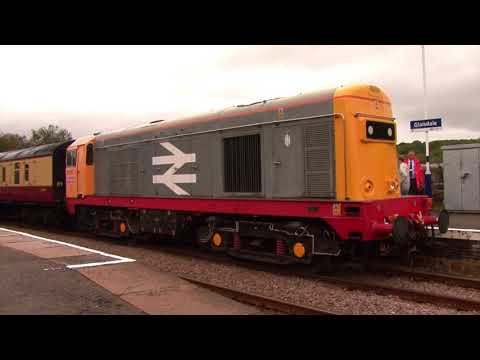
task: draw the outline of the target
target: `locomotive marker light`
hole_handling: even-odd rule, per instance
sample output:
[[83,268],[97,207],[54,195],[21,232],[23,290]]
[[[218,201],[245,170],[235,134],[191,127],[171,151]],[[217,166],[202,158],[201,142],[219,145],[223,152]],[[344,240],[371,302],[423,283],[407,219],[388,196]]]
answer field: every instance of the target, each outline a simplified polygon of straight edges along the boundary
[[176,171],[180,169],[186,163],[196,163],[196,153],[186,154],[169,142],[164,142],[159,144],[174,155],[169,155],[152,157],[152,165],[155,166],[159,165],[172,164],[172,166],[162,175],[153,175],[153,184],[164,184],[177,195],[186,195],[190,196],[191,195],[177,184],[179,183],[196,183],[196,174],[176,174]]

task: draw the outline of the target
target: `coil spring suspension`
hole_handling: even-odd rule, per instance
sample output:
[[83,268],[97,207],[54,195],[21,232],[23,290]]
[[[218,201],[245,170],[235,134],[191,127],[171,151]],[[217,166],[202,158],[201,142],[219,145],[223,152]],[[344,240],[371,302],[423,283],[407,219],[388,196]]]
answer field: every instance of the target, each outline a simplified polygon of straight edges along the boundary
[[241,249],[241,241],[240,236],[238,232],[234,232],[233,237],[233,246],[234,250],[238,250],[237,251]]
[[279,256],[284,256],[285,254],[285,242],[283,240],[279,239],[277,239],[276,242],[276,255]]

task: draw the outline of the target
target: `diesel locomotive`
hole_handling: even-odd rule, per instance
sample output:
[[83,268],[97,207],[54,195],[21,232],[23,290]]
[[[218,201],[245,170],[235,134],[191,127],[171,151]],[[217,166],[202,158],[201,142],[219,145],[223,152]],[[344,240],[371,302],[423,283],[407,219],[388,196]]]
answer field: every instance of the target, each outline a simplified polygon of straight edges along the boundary
[[206,114],[167,121],[159,120],[137,127],[79,138],[72,142],[0,154],[0,166],[3,175],[0,190],[0,201],[16,211],[26,211],[33,205],[37,214],[42,209],[64,209],[80,229],[127,240],[146,235],[157,238],[190,239],[198,245],[237,256],[279,263],[311,263],[316,257],[345,255],[363,252],[380,255],[419,247],[425,244],[436,225],[444,233],[448,227],[448,214],[443,210],[438,217],[431,215],[432,199],[426,196],[400,196],[396,143],[397,132],[389,97],[377,86],[360,84],[237,106]]

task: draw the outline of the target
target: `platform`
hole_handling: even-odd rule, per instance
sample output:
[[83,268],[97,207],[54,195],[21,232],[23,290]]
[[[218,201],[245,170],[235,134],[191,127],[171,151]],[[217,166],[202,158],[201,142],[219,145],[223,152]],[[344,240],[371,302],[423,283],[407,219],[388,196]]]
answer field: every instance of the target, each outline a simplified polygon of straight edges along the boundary
[[64,265],[8,247],[0,245],[0,315],[23,315],[27,314],[50,315],[57,315],[61,314],[70,315],[97,314],[101,315],[112,314],[128,314],[132,315],[143,314],[141,310],[114,295],[82,276],[78,271],[66,268]]
[[128,258],[33,235],[0,227],[0,308],[0,314],[150,314],[173,315],[219,315],[262,314],[257,308],[248,306],[192,284],[170,274],[161,272]]
[[[437,227],[435,232],[435,236],[439,238],[449,239],[468,240],[480,241],[480,214],[457,213],[453,212],[449,212],[449,230],[444,234],[440,234]],[[438,213],[433,212],[434,216],[438,216]]]
[[450,220],[450,228],[469,229],[480,230],[480,214],[476,214],[458,213],[449,212]]

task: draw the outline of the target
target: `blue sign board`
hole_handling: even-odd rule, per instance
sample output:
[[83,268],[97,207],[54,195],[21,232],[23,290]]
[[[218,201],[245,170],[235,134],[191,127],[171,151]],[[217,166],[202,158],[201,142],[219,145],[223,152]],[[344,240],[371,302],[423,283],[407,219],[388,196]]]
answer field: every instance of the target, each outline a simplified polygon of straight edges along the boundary
[[411,131],[422,131],[441,130],[442,128],[442,120],[441,118],[438,118],[434,119],[418,120],[410,121],[410,125]]

